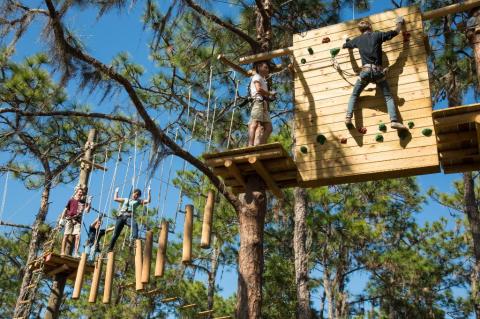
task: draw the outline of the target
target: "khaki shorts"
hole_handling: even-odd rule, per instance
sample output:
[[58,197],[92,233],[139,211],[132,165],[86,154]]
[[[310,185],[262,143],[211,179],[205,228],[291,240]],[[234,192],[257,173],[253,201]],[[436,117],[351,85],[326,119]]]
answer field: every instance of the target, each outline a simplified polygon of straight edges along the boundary
[[78,221],[73,220],[71,219],[67,219],[65,224],[64,235],[80,235],[81,227],[81,223]]
[[252,123],[253,121],[266,122],[271,122],[271,121],[266,102],[259,101],[255,99],[252,105],[251,115],[249,123]]

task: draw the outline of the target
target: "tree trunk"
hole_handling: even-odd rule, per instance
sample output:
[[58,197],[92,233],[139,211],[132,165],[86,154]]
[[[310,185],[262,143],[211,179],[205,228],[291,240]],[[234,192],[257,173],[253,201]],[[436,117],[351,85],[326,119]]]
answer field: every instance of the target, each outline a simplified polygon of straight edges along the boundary
[[[41,226],[45,221],[48,210],[48,206],[50,191],[51,190],[50,179],[47,178],[44,187],[41,198],[40,207],[32,227],[31,238],[29,245],[27,261],[24,267],[24,275],[18,297],[16,303],[13,317],[22,317],[29,318],[31,307],[30,303],[22,303],[23,300],[27,300],[30,298],[34,299],[36,291],[32,291],[31,295],[28,294],[31,280],[33,276],[33,271],[27,266],[36,259],[36,257],[42,243],[40,240]],[[34,300],[30,301],[34,303]]]
[[475,187],[473,178],[471,172],[463,174],[464,186],[464,207],[469,223],[469,228],[473,241],[474,263],[472,276],[476,277],[472,283],[471,290],[471,298],[475,313],[477,319],[480,319],[480,295],[478,287],[478,271],[480,268],[480,217],[476,199],[474,187]]
[[294,237],[293,241],[295,260],[295,280],[297,292],[297,302],[296,319],[310,319],[312,316],[310,306],[310,292],[308,288],[308,258],[306,246],[307,230],[306,222],[308,205],[307,193],[305,189],[297,187],[294,190],[294,199],[295,203],[294,210]]
[[236,316],[237,319],[257,319],[261,318],[262,295],[262,279],[264,263],[263,247],[264,227],[266,211],[266,199],[265,186],[263,180],[258,176],[253,176],[247,179],[247,186],[246,193],[239,196],[242,206],[239,215],[239,222],[240,244],[238,266],[238,282]]
[[[216,286],[216,277],[218,268],[218,264],[220,249],[220,245],[215,238],[212,249],[210,261],[211,261],[210,268],[208,275],[208,282],[207,305],[207,309],[214,309],[214,297],[216,289],[215,284]],[[209,314],[208,319],[212,318],[212,314]]]

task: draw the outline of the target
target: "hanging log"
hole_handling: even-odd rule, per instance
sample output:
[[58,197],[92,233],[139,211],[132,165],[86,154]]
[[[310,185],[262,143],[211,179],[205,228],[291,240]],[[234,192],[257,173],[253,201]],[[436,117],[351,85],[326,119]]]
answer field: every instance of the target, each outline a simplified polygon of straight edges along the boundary
[[193,205],[186,205],[185,210],[184,234],[183,241],[183,248],[182,263],[186,264],[190,264],[192,261],[192,243],[193,221]]
[[103,298],[102,302],[105,304],[109,304],[111,300],[112,286],[114,270],[114,253],[113,251],[108,253],[107,258],[107,262],[105,278],[105,282]]
[[211,238],[211,230],[213,218],[214,205],[215,199],[215,190],[209,190],[207,196],[206,204],[204,211],[202,228],[201,247],[202,248],[206,249],[210,248]]
[[143,290],[143,284],[141,280],[142,278],[142,243],[140,239],[136,239],[135,242],[135,271],[136,287],[136,291],[140,291]]
[[81,255],[77,270],[77,272],[74,287],[72,295],[72,299],[76,300],[80,297],[85,271],[85,267],[87,259],[87,255],[84,251]]
[[151,264],[152,254],[153,236],[153,232],[151,231],[147,231],[146,234],[145,244],[143,258],[142,270],[141,279],[142,284],[147,284],[149,281]]
[[165,266],[166,260],[166,255],[168,239],[168,229],[169,225],[168,221],[163,220],[161,224],[161,227],[159,235],[158,243],[158,247],[156,260],[155,275],[157,277],[162,277],[164,273]]
[[95,268],[93,274],[90,292],[88,302],[91,303],[95,303],[97,298],[98,291],[100,280],[102,270],[103,262],[103,254],[100,254],[95,264]]

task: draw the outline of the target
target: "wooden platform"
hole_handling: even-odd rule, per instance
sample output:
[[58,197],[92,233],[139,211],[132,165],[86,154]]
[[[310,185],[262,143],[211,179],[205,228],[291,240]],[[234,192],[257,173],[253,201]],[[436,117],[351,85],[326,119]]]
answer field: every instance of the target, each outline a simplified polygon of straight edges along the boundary
[[[46,253],[32,262],[29,266],[30,269],[34,270],[39,268],[41,263],[41,259],[44,258],[44,272],[47,277],[51,277],[57,274],[64,273],[68,275],[68,279],[75,279],[80,258],[77,258],[70,256],[65,255],[63,256],[56,253]],[[94,264],[86,264],[85,270],[85,274],[92,273],[94,269]]]
[[222,178],[226,186],[232,187],[233,193],[238,193],[245,192],[246,181],[249,176],[256,175],[260,175],[266,183],[268,189],[276,196],[282,198],[283,194],[280,189],[298,185],[297,181],[298,173],[297,167],[293,160],[280,143],[272,143],[257,146],[241,148],[222,152],[206,154],[203,156],[207,165],[211,167],[214,173]]
[[480,170],[480,103],[468,105],[448,108],[434,111],[432,115],[434,122],[440,161],[443,169],[445,173],[456,173],[476,170]]

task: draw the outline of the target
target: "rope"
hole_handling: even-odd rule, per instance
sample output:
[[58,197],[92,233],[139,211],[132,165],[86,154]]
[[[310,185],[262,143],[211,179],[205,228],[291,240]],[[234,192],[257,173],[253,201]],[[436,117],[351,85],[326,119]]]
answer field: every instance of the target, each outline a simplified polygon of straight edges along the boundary
[[213,112],[212,123],[210,133],[207,149],[207,151],[209,151],[211,146],[212,136],[213,138],[213,132],[214,128],[215,120],[217,105],[217,99],[215,99],[214,108]]
[[4,211],[6,200],[8,186],[8,182],[9,176],[10,171],[7,171],[5,179],[4,189],[3,191],[2,202],[0,210],[0,221],[2,221],[2,219]]
[[210,66],[209,85],[208,93],[207,108],[206,120],[205,135],[205,139],[207,139],[208,135],[208,130],[209,112],[210,108],[211,92],[212,80],[213,66]]
[[236,110],[237,98],[238,91],[239,81],[236,81],[235,93],[234,100],[234,104],[232,112],[232,116],[231,118],[229,131],[227,141],[227,150],[229,149],[230,141],[232,130],[233,123],[235,111]]
[[[167,197],[169,189],[169,184],[171,176],[172,169],[173,163],[173,155],[174,154],[170,155],[170,164],[167,181],[167,185],[164,197],[164,202],[163,200],[162,207],[161,218],[163,218],[165,211],[165,204],[167,200]],[[177,141],[179,128],[177,126],[174,140],[175,143]]]

